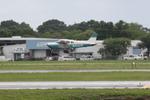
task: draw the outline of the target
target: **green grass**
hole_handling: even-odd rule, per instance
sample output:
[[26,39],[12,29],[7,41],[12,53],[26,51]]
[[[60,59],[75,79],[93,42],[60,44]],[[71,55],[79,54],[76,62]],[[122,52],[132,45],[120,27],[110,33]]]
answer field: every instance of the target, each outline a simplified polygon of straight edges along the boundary
[[[125,100],[136,100],[134,99],[130,99],[133,98],[137,98],[143,96],[148,96],[150,92],[150,90],[138,89],[104,89],[106,90],[102,89],[101,90],[95,89],[96,90],[91,89],[85,90],[87,89],[75,89],[69,90],[65,89],[67,90],[0,90],[0,100],[105,100],[115,100],[117,99],[107,99],[109,98],[120,97],[129,98],[127,99],[122,99]],[[136,99],[139,100],[144,100],[142,99]],[[119,99],[116,100],[120,100],[121,99]],[[147,100],[149,100],[148,98]]]
[[[59,70],[64,69],[130,69],[134,68],[132,66],[132,62],[134,61],[129,61],[108,60],[109,61],[103,60],[99,60],[101,61],[47,61],[49,62],[43,61],[24,61],[8,62],[0,62],[0,70],[52,70],[61,69]],[[149,60],[143,61],[145,60],[138,60],[133,62],[136,62],[136,69],[150,69],[150,62]]]
[[141,80],[145,81],[143,80],[150,80],[150,76],[149,72],[99,72],[101,73],[97,72],[92,72],[88,73],[88,72],[79,73],[71,72],[67,73],[63,72],[54,72],[52,73],[9,73],[5,74],[7,73],[0,74],[0,81],[124,81],[122,80],[127,81]]

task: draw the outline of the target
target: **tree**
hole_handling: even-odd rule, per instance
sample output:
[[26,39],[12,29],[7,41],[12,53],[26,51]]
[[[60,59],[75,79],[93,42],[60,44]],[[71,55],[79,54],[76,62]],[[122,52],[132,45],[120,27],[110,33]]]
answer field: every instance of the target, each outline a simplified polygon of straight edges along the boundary
[[18,29],[20,33],[21,36],[35,36],[36,35],[34,31],[30,26],[31,25],[24,23],[26,22],[22,22],[19,26]]
[[149,32],[149,29],[147,28],[145,28],[141,25],[137,23],[130,23],[129,22],[127,31],[131,33],[132,33],[130,38],[133,39],[139,39],[145,34]]
[[82,32],[78,31],[74,31],[73,39],[82,40],[88,40],[90,36],[91,36],[94,31],[90,30],[86,30]]
[[20,24],[12,20],[8,20],[6,21],[2,21],[0,25],[0,36],[3,37],[7,37],[19,35],[20,36],[35,36],[35,34],[33,33],[35,33],[31,27],[30,28],[29,24],[27,24],[24,22]]
[[141,36],[141,39],[143,46],[147,48],[147,55],[149,58],[150,52],[150,33],[147,33],[149,34],[145,34],[142,38]]
[[7,28],[1,28],[0,26],[0,37],[7,37],[12,36],[12,35],[11,31]]
[[111,38],[104,40],[104,41],[103,45],[104,43],[104,50],[103,51],[105,52],[106,56],[108,56],[118,58],[118,56],[119,56],[126,53],[127,51],[127,47],[130,45],[131,41],[129,39],[125,38]]
[[114,32],[114,24],[112,22],[108,22],[100,21],[99,24],[99,28],[98,28],[95,30],[94,30],[97,34],[98,32],[98,39],[102,40],[108,38],[115,37],[113,36]]
[[125,22],[121,20],[119,22],[115,24],[115,29],[114,27],[115,31],[114,37],[123,37],[130,38],[131,37],[131,33],[128,31],[127,30],[129,27],[128,23]]
[[94,20],[91,20],[86,22],[84,21],[80,23],[76,23],[72,25],[69,25],[68,28],[69,31],[74,30],[79,30],[83,31],[90,30],[95,30],[100,27],[100,26],[99,22]]
[[65,23],[56,19],[51,19],[53,20],[49,20],[45,22],[43,22],[43,24],[39,26],[38,27],[37,29],[39,33],[43,33],[41,34],[49,32],[50,33],[61,32],[65,30],[66,30],[67,27]]

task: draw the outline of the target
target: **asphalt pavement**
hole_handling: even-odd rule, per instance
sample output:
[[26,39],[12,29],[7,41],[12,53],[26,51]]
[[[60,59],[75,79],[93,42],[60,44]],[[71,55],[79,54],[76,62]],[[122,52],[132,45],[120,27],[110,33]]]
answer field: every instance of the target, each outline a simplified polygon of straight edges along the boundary
[[124,88],[128,88],[132,89],[137,88],[142,88],[146,85],[150,84],[150,81],[62,81],[64,82],[60,81],[52,81],[50,82],[0,82],[0,89],[110,89],[117,88],[115,89]]

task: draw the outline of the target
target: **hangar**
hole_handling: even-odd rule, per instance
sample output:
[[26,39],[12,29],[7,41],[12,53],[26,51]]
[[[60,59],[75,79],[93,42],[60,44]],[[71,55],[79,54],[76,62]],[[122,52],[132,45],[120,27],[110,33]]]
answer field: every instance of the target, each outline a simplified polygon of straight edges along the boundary
[[42,58],[43,58],[50,55],[50,49],[45,45],[47,42],[51,42],[59,40],[57,39],[41,38],[25,38],[18,36],[14,36],[10,38],[0,38],[0,60],[12,60],[25,59]]

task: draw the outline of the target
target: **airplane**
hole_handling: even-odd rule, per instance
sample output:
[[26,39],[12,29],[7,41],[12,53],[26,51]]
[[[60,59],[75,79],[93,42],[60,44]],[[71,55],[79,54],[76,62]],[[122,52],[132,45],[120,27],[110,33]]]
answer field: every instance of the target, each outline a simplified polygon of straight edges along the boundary
[[96,45],[97,33],[93,33],[91,37],[90,36],[89,40],[85,41],[74,40],[68,39],[61,39],[55,42],[51,42],[47,43],[47,46],[51,49],[74,49],[79,48],[92,46]]

